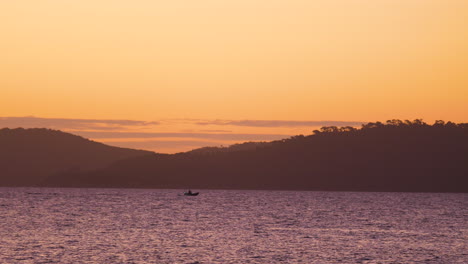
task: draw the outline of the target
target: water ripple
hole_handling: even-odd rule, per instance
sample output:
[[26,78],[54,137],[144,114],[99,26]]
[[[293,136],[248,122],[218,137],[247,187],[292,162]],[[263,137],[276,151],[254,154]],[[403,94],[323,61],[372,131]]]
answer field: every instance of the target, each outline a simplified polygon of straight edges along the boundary
[[206,190],[196,197],[180,197],[181,190],[74,189],[0,188],[0,263],[189,263],[193,264],[218,263],[448,263],[468,263],[466,251],[468,238],[468,194],[462,194],[315,192]]

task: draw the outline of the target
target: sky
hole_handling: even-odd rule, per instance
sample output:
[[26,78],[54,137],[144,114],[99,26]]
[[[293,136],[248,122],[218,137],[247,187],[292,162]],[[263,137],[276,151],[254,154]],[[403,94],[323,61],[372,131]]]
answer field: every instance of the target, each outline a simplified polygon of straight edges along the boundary
[[429,122],[440,119],[461,122],[468,122],[468,0],[196,0],[159,1],[155,0],[80,0],[7,0],[0,2],[0,127],[47,127],[72,132],[107,144],[172,153],[204,146],[226,145],[247,141],[267,141],[299,134],[310,134],[313,129],[325,125],[358,125],[364,122],[421,118]]

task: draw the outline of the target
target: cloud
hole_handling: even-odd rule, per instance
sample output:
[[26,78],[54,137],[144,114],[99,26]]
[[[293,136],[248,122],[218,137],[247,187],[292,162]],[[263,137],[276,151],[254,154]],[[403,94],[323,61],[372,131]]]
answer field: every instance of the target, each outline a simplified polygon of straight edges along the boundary
[[[62,118],[45,118],[29,116],[27,117],[0,117],[0,127],[13,127],[35,128],[40,127],[67,130],[86,130],[109,131],[124,131],[129,128],[136,127],[145,127],[159,125],[169,125],[179,123],[183,123],[204,126],[210,125],[229,126],[258,127],[307,127],[330,126],[357,126],[363,123],[358,121],[305,121],[283,120],[224,120],[220,119],[214,120],[192,119],[169,119],[151,122],[138,120],[112,119],[84,119]],[[201,130],[201,132],[231,132],[228,130]]]
[[225,140],[276,140],[288,137],[292,135],[278,134],[258,134],[236,133],[173,133],[169,132],[165,133],[164,132],[160,133],[156,132],[155,133],[147,132],[123,132],[91,131],[75,131],[72,133],[85,137],[95,139],[100,139],[107,138],[105,139],[116,138],[197,138],[202,139]]
[[362,124],[364,122],[354,121],[303,121],[281,120],[210,120],[201,121],[195,122],[195,124],[200,125],[225,125],[236,126],[259,127],[289,127],[324,126],[357,126]]
[[48,128],[68,130],[104,130],[102,131],[125,129],[129,127],[142,126],[148,126],[159,125],[159,122],[150,122],[137,120],[101,119],[83,119],[61,118],[43,118],[31,116],[26,117],[0,117],[0,127],[9,127],[13,128],[17,127],[30,128]]
[[210,129],[206,129],[204,130],[200,130],[200,132],[213,132],[224,133],[228,133],[233,131],[229,130],[218,130]]

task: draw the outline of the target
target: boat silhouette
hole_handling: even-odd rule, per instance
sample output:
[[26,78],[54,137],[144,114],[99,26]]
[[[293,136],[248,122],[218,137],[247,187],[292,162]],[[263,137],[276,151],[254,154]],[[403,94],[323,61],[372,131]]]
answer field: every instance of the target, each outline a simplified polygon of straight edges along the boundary
[[195,196],[199,195],[199,192],[192,192],[190,189],[188,192],[184,192],[184,195],[187,196]]

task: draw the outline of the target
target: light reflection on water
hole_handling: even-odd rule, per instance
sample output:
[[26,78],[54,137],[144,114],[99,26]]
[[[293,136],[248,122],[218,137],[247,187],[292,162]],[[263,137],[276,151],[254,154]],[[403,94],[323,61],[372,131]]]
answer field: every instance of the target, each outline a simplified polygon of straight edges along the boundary
[[0,263],[468,263],[468,194],[378,193],[324,192],[202,190],[198,197],[181,196],[182,190],[77,189],[17,188],[0,188]]

